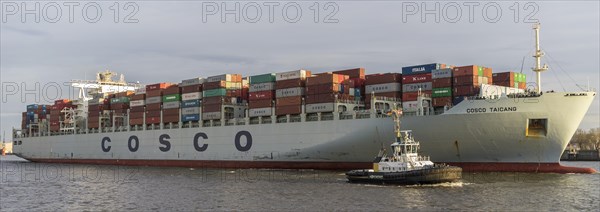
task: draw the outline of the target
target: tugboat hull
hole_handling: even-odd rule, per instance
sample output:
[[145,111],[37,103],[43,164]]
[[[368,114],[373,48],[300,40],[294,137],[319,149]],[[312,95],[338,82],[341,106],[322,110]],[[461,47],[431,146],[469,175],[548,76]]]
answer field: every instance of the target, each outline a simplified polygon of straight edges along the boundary
[[402,185],[425,184],[433,184],[449,182],[454,182],[460,180],[462,176],[462,171],[461,167],[447,166],[435,167],[431,168],[399,172],[375,172],[372,170],[353,170],[346,173],[347,179],[352,183],[386,184],[398,184]]

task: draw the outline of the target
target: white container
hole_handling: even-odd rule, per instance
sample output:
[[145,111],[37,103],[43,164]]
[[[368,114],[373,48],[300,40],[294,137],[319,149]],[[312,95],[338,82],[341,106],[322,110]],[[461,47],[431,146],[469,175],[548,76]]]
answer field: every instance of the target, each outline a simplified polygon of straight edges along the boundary
[[145,100],[133,100],[135,101],[130,101],[130,107],[134,107],[143,106],[145,105]]
[[160,103],[162,102],[162,98],[161,96],[157,96],[155,97],[147,97],[146,100],[146,104],[151,104]]
[[221,113],[220,111],[218,112],[208,112],[202,113],[202,119],[205,120],[210,120],[221,119]]
[[403,110],[408,111],[415,111],[417,110],[419,101],[404,101],[403,103],[402,101],[402,106]]
[[419,91],[419,88],[422,91],[427,91],[432,90],[432,82],[425,82],[421,83],[417,83],[405,84],[402,86],[402,92],[414,92]]
[[206,83],[206,79],[199,77],[200,78],[195,78],[183,80],[182,81],[180,84],[180,87],[203,84],[205,81]]
[[488,84],[487,81],[487,77],[482,76],[478,76],[478,85],[487,84]]
[[438,69],[432,70],[432,79],[448,78],[452,77],[452,69],[448,68],[444,69]]
[[267,116],[271,116],[272,114],[272,109],[271,107],[268,107],[264,108],[259,108],[249,109],[249,117],[254,117]]
[[307,114],[308,113],[327,112],[330,112],[334,111],[334,103],[318,103],[316,104],[306,104],[305,109]]
[[287,97],[296,96],[300,96],[304,95],[305,88],[303,87],[294,87],[296,88],[278,89],[276,91],[276,98]]
[[266,83],[251,84],[249,87],[249,92],[256,92],[263,91],[274,90],[275,86],[275,83],[273,82],[264,82]]
[[226,83],[225,81],[225,88],[229,90],[234,89],[241,89],[242,87],[242,83],[240,82],[231,82],[227,81]]
[[286,80],[293,79],[298,79],[298,78],[302,79],[306,79],[307,75],[307,71],[305,70],[296,70],[298,71],[294,71],[286,72],[276,73],[276,81]]
[[200,114],[200,107],[193,107],[189,108],[182,108],[181,110],[181,114],[183,115],[187,115]]
[[206,82],[210,82],[225,81],[232,81],[232,74],[224,74],[222,75],[212,76],[207,78],[206,81]]
[[401,90],[401,83],[386,83],[382,84],[378,84],[370,85],[365,86],[365,92],[369,94],[372,93],[376,93],[395,92],[400,92]]
[[176,102],[167,102],[163,103],[163,107],[161,108],[165,109],[169,109],[178,108],[180,107],[180,102],[178,101],[174,101]]
[[201,99],[202,99],[202,92],[194,92],[190,93],[185,93],[181,94],[182,101],[192,100]]

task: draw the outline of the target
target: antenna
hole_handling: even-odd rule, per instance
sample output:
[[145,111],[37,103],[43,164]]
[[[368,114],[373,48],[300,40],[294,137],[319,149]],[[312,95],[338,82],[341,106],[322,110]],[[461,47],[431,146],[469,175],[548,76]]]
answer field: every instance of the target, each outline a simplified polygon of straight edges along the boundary
[[534,55],[532,56],[536,58],[536,65],[532,70],[537,73],[536,74],[536,81],[537,85],[536,92],[541,92],[541,72],[548,70],[548,67],[545,63],[542,67],[541,63],[541,59],[544,55],[544,54],[540,49],[539,35],[540,27],[540,22],[533,24],[533,28],[535,32],[536,46],[536,51]]

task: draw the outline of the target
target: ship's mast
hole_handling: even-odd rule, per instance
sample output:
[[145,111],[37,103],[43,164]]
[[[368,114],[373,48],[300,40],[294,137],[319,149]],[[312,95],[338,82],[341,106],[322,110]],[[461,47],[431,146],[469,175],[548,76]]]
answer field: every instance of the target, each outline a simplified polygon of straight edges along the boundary
[[540,29],[540,25],[539,23],[535,23],[533,27],[533,28],[535,32],[536,46],[536,50],[533,56],[534,57],[536,58],[536,65],[533,69],[534,72],[536,72],[536,81],[537,85],[536,88],[536,92],[541,92],[541,72],[545,71],[549,68],[548,67],[545,63],[542,67],[541,63],[541,59],[544,55],[544,53],[540,50],[539,33]]

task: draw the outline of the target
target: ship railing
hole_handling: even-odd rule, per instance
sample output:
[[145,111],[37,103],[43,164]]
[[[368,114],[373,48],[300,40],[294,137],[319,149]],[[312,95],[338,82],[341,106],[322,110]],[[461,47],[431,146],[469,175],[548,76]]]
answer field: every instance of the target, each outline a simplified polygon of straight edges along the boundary
[[321,121],[327,121],[334,120],[334,115],[331,113],[322,113],[321,116]]
[[302,121],[300,116],[290,116],[289,122],[300,122]]
[[371,113],[369,112],[356,112],[356,119],[369,119],[371,117]]
[[340,120],[344,120],[353,119],[353,115],[351,114],[343,113],[345,114],[340,114]]

